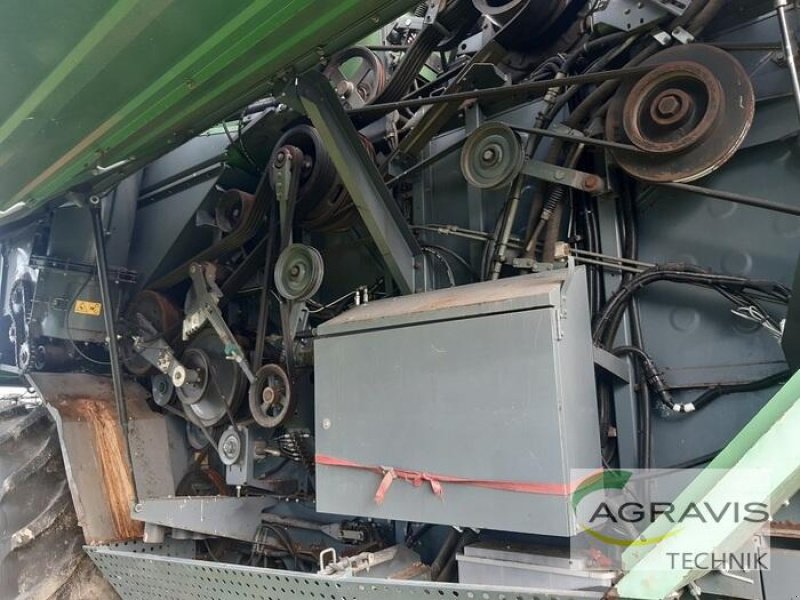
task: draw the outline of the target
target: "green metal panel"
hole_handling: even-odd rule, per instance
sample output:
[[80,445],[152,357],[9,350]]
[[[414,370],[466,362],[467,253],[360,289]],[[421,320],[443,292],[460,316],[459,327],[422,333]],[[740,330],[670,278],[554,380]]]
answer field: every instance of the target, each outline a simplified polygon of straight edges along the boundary
[[[0,75],[4,84],[0,96],[0,224],[23,215],[78,184],[89,184],[96,189],[109,184],[218,121],[246,103],[269,94],[273,86],[282,85],[281,78],[312,68],[337,50],[350,45],[409,8],[413,0],[74,0],[65,3],[49,0],[4,0],[0,5]],[[112,174],[99,174],[94,170],[128,159],[133,160]]]
[[[699,504],[708,499],[712,506],[722,506],[721,500],[736,498],[737,490],[753,482],[747,479],[759,471],[769,472],[769,485],[771,493],[763,501],[770,505],[773,513],[800,489],[800,446],[797,442],[797,433],[800,428],[800,372],[798,372],[708,467],[687,488],[674,503],[678,515],[691,503]],[[643,538],[654,539],[664,536],[676,527],[681,528],[681,533],[653,547],[643,546],[630,546],[623,556],[624,566],[628,573],[615,588],[619,597],[625,599],[661,600],[704,574],[696,570],[677,568],[663,570],[669,552],[697,553],[713,551],[723,544],[728,547],[737,547],[748,539],[760,528],[761,524],[744,521],[732,525],[724,523],[718,526],[696,522],[675,524],[662,516],[643,533]]]

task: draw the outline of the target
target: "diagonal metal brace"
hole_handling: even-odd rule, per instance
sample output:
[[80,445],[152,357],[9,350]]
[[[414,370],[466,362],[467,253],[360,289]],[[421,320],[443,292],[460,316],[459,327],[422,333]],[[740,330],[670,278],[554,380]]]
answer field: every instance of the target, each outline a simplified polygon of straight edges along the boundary
[[[736,498],[737,491],[751,485],[754,471],[769,472],[763,503],[768,505],[772,515],[800,489],[800,446],[797,442],[797,432],[800,428],[800,372],[798,372],[674,502],[675,514],[682,514],[690,504],[701,505],[706,502],[720,507],[725,499]],[[706,573],[679,563],[674,569],[667,558],[676,553],[688,553],[695,556],[722,548],[739,548],[762,528],[763,524],[744,519],[734,523],[674,523],[663,515],[642,534],[644,538],[664,540],[653,546],[630,546],[623,555],[623,566],[627,572],[610,596],[624,599],[659,600],[669,597]],[[668,535],[680,527],[680,536]]]
[[223,294],[215,282],[216,268],[212,263],[193,263],[190,267],[190,276],[196,297],[194,306],[187,314],[183,323],[183,339],[187,340],[207,322],[209,322],[224,345],[224,351],[227,358],[236,362],[250,383],[255,382],[255,376],[244,352],[225,320],[219,307],[219,302]]
[[379,172],[367,153],[354,126],[342,107],[329,82],[320,72],[312,71],[301,76],[296,85],[296,93],[304,111],[320,135],[343,182],[381,254],[392,276],[403,293],[407,294],[423,290],[425,284],[423,253]]

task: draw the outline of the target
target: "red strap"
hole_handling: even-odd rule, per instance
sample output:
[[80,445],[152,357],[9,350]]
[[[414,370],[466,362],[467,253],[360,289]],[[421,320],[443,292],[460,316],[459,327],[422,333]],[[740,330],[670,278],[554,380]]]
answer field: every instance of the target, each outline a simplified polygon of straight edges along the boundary
[[425,483],[429,484],[433,493],[440,498],[444,497],[443,483],[460,484],[505,491],[540,495],[563,496],[570,496],[573,492],[578,483],[555,484],[551,483],[532,483],[494,480],[474,479],[430,474],[425,472],[362,464],[351,461],[318,454],[316,458],[316,464],[320,465],[356,469],[373,472],[383,477],[374,496],[376,504],[382,504],[393,482],[397,479],[405,481],[416,487],[420,487]]

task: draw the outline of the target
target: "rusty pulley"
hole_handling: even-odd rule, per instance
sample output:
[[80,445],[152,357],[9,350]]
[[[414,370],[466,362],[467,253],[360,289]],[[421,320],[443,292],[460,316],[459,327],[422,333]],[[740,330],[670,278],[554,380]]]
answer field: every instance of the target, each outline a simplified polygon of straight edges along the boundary
[[367,48],[357,46],[342,51],[332,56],[324,72],[325,77],[329,79],[333,85],[344,106],[348,109],[361,107],[374,101],[381,93],[385,87],[387,78],[386,70],[382,61],[377,55]]
[[755,110],[755,96],[749,77],[738,61],[725,51],[708,45],[694,44],[667,49],[643,64],[655,68],[641,79],[624,82],[610,104],[606,124],[606,135],[609,140],[631,144],[645,151],[638,154],[614,149],[613,154],[622,168],[637,179],[653,182],[690,182],[710,174],[728,161],[742,144],[752,124]]

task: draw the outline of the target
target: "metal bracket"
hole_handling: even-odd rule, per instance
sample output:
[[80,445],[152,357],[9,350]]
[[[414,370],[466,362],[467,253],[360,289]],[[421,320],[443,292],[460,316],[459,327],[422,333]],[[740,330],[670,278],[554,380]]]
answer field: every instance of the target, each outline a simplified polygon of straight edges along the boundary
[[375,165],[371,160],[358,137],[358,133],[342,107],[328,81],[321,73],[310,71],[299,78],[295,90],[303,109],[320,135],[342,180],[393,277],[403,293],[412,293],[423,290],[425,281],[423,253],[400,210],[391,195]]
[[238,364],[250,383],[255,382],[255,376],[243,350],[230,330],[218,306],[222,293],[215,281],[216,270],[213,264],[207,263],[193,263],[190,268],[190,275],[196,296],[195,300],[196,308],[185,317],[183,324],[183,339],[186,340],[191,334],[195,332],[207,321],[211,324],[224,345],[226,356]]
[[180,387],[187,383],[197,382],[197,374],[192,370],[187,370],[184,366],[175,356],[172,348],[158,333],[153,325],[142,314],[136,314],[137,322],[142,332],[149,337],[146,340],[139,336],[133,336],[133,347],[136,352],[149,363],[154,366],[162,373],[168,376],[175,387]]
[[695,37],[688,31],[682,27],[676,27],[672,32],[672,37],[676,40],[682,44],[689,44],[695,42]]
[[631,31],[646,27],[669,15],[681,15],[690,4],[690,0],[648,0],[644,2],[640,0],[607,0],[599,5],[592,17],[595,25],[603,25],[625,31]]
[[629,365],[626,361],[612,354],[600,347],[594,345],[593,350],[593,355],[595,366],[612,375],[623,383],[630,383]]
[[521,172],[535,178],[553,183],[567,186],[594,195],[602,194],[608,191],[606,180],[596,175],[534,159],[529,159],[524,162]]
[[279,221],[281,225],[281,250],[285,248],[292,243],[292,238],[294,218],[294,210],[300,185],[301,169],[303,158],[303,152],[294,146],[283,146],[277,153],[276,160],[271,166],[275,183],[275,192],[279,207]]
[[445,3],[441,0],[428,0],[428,6],[424,17],[424,21],[425,25],[434,23],[436,20]]
[[672,42],[672,36],[666,32],[660,29],[655,29],[651,34],[654,39],[663,47],[669,46]]
[[224,537],[249,542],[254,542],[256,532],[261,521],[262,512],[277,503],[276,499],[260,496],[238,498],[234,497],[216,496],[212,497],[191,497],[157,498],[143,500],[135,505],[132,514],[133,519],[175,529],[208,535]]

